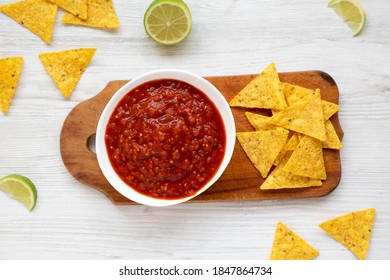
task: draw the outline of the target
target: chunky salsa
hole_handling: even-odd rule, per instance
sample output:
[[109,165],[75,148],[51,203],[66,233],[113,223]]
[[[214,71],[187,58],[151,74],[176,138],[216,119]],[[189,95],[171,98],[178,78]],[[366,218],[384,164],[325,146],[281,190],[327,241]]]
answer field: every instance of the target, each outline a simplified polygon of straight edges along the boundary
[[215,174],[223,159],[226,143],[226,134],[222,119],[217,109],[204,93],[186,82],[170,79],[149,81],[132,90],[123,97],[111,115],[106,129],[105,140],[110,161],[116,172],[123,181],[137,191],[148,196],[164,199],[176,199],[191,196],[204,186]]

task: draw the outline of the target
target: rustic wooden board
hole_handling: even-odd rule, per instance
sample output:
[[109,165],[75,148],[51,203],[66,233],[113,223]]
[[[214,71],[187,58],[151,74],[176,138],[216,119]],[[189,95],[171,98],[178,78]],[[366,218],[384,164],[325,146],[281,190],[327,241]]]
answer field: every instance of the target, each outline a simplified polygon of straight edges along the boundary
[[[102,192],[115,204],[122,205],[135,203],[118,193],[105,178],[98,165],[96,154],[89,149],[88,144],[90,137],[95,135],[99,118],[107,102],[118,89],[128,81],[110,81],[105,88],[96,96],[77,105],[69,114],[64,122],[60,137],[60,148],[63,161],[70,174],[84,184]],[[230,163],[221,177],[213,186],[190,202],[223,201],[233,201],[302,198],[317,197],[326,195],[336,188],[341,178],[341,171],[340,152],[336,150],[324,150],[324,157],[328,177],[321,187],[316,187],[297,189],[288,189],[265,191],[260,190],[259,187],[264,180],[251,163],[237,141],[233,155]],[[321,71],[308,71],[304,72],[297,72],[279,73],[280,80],[312,89],[319,88],[321,92],[322,98],[331,102],[338,103],[339,95],[337,85],[331,76]],[[205,77],[217,87],[229,102],[256,74],[249,75]],[[248,110],[241,108],[232,108],[236,124],[237,131],[249,131],[253,130],[243,113]],[[337,114],[330,118],[341,140],[343,135]],[[269,114],[268,110],[257,110],[257,112]]]

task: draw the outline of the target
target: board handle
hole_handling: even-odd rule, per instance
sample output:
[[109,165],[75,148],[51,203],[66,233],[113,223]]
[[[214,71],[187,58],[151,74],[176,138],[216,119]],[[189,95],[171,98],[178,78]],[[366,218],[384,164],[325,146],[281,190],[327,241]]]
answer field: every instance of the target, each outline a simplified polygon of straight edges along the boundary
[[70,174],[82,183],[100,191],[110,198],[112,197],[112,192],[117,192],[112,188],[106,188],[111,185],[104,176],[98,164],[97,157],[95,151],[95,139],[96,131],[100,116],[105,106],[114,93],[117,91],[118,87],[129,81],[113,81],[108,83],[104,89],[94,97],[78,104],[74,107],[65,120],[61,131],[60,140],[60,149],[63,162]]

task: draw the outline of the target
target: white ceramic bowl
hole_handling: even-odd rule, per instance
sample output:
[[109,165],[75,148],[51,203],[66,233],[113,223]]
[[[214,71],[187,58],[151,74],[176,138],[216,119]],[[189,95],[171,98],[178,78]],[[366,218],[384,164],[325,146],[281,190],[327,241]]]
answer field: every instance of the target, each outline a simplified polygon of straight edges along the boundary
[[[105,177],[116,190],[124,196],[138,203],[151,206],[167,206],[182,203],[191,199],[208,189],[222,174],[230,161],[233,152],[236,136],[235,138],[236,131],[233,116],[230,108],[226,100],[220,92],[210,82],[199,76],[185,71],[177,70],[159,70],[147,73],[136,78],[127,83],[118,90],[109,101],[102,113],[98,124],[96,136],[96,152],[99,165]],[[218,109],[224,123],[226,135],[226,142],[225,153],[220,167],[208,183],[204,186],[193,196],[177,199],[163,199],[155,198],[141,194],[125,183],[117,174],[110,163],[105,142],[106,127],[110,117],[120,100],[130,91],[136,87],[149,81],[157,80],[160,79],[174,79],[183,81],[195,87],[205,93]]]

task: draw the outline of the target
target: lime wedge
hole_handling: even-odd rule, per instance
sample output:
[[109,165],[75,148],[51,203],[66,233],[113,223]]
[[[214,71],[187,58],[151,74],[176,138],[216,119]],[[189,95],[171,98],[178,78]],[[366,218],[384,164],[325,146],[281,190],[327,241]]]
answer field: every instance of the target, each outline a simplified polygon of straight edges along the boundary
[[353,32],[353,36],[360,34],[364,27],[366,20],[366,15],[364,10],[361,4],[356,0],[333,0],[328,3],[328,7],[333,8],[336,13],[349,25]]
[[144,27],[147,34],[155,41],[164,45],[174,45],[179,43],[186,39],[191,32],[192,24],[192,19],[190,11],[187,5],[181,0],[156,0],[151,3],[144,15]]
[[29,211],[32,211],[36,203],[37,197],[37,191],[34,184],[27,178],[21,175],[11,174],[0,179],[0,189],[7,193],[11,197],[24,204]]

